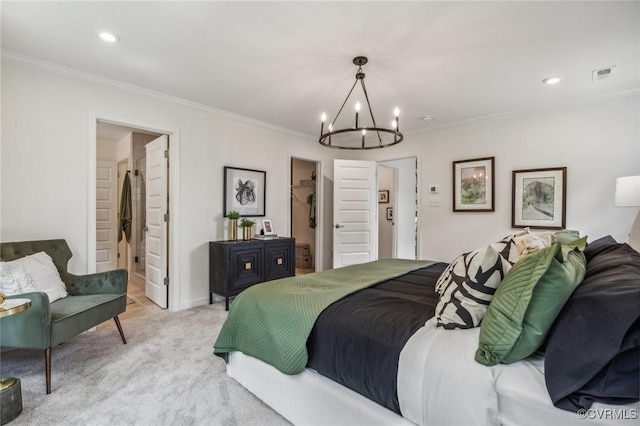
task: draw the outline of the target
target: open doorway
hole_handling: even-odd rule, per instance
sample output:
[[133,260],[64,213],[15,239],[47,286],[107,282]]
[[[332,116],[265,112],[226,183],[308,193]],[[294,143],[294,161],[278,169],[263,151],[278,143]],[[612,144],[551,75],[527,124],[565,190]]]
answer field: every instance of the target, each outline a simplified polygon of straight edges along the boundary
[[378,206],[378,258],[382,259],[387,258],[417,259],[417,210],[418,204],[417,181],[417,157],[409,157],[401,159],[381,161],[377,161],[378,190],[383,191]]
[[319,162],[312,161],[291,157],[291,183],[291,235],[296,241],[296,275],[316,272],[318,223],[318,188]]
[[[147,308],[154,303],[164,309],[168,304],[168,293],[163,285],[161,297],[149,294],[149,280],[146,272],[150,249],[147,243],[148,221],[147,173],[148,149],[152,142],[161,137],[168,140],[166,135],[148,130],[99,121],[96,126],[96,271],[123,268],[129,271],[129,290],[128,304],[136,303]],[[117,171],[117,179],[110,179],[110,186],[107,190],[106,168],[112,164]],[[166,265],[168,258],[168,236],[163,243],[161,252]],[[161,276],[168,276],[168,268],[163,269]],[[110,209],[105,209],[106,200],[110,200]],[[168,185],[166,185],[166,194],[161,198],[168,199]],[[164,174],[168,181],[168,163]],[[161,226],[167,227],[166,223]]]
[[397,169],[378,163],[377,167],[378,203],[378,259],[388,259],[395,258],[397,254],[394,214],[397,195]]

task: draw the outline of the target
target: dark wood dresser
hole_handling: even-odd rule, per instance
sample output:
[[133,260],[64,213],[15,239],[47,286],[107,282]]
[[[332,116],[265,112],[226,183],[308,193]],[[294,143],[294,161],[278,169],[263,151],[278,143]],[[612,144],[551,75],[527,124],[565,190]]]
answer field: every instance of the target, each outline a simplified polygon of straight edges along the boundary
[[213,293],[225,297],[225,309],[229,310],[229,298],[238,294],[243,290],[253,285],[266,281],[287,277],[295,275],[295,238],[276,238],[267,240],[231,241],[215,241],[209,243],[209,270],[210,304],[213,303]]

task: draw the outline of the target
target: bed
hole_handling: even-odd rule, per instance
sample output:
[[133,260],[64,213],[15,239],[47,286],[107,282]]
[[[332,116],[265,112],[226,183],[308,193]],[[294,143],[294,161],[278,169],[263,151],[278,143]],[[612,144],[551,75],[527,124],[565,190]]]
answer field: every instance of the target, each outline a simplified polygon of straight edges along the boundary
[[[561,305],[538,350],[518,361],[487,366],[475,360],[486,334],[480,334],[484,325],[465,328],[443,328],[439,313],[443,292],[435,291],[440,279],[453,264],[419,261],[381,261],[266,283],[247,290],[236,299],[213,351],[226,359],[228,374],[294,424],[501,425],[543,424],[590,424],[638,424],[638,366],[640,286],[640,255],[628,246],[605,239],[582,249],[586,269],[568,300]],[[318,296],[312,292],[322,286],[332,297]],[[298,313],[313,304],[312,315]],[[497,249],[508,259],[504,244]],[[562,251],[558,248],[553,256],[559,260]],[[509,281],[502,272],[499,278]]]

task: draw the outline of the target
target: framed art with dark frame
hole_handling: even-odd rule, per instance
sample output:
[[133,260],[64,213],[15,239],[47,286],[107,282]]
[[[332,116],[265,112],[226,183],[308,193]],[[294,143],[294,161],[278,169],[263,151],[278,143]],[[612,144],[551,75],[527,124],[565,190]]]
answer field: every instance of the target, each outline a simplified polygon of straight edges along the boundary
[[224,195],[223,204],[224,216],[227,217],[230,211],[238,211],[242,216],[265,217],[266,171],[240,168],[224,166]]
[[495,212],[494,199],[494,167],[495,157],[487,157],[474,159],[457,161],[453,161],[453,212]]
[[393,207],[387,207],[386,210],[386,219],[390,221],[393,220]]
[[389,190],[379,190],[378,193],[378,203],[389,203]]
[[566,224],[566,182],[567,168],[562,166],[557,168],[547,168],[523,170],[513,170],[512,175],[512,227],[517,228],[564,229]]

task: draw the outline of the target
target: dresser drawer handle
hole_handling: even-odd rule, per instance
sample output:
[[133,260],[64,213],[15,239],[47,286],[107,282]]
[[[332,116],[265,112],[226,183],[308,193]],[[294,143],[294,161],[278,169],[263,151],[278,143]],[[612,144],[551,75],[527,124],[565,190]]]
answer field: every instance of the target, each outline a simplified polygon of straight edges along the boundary
[[276,264],[278,265],[282,265],[283,263],[283,258],[280,257],[276,259]]
[[250,262],[246,262],[244,265],[244,269],[246,270],[250,270],[252,267],[252,263]]

